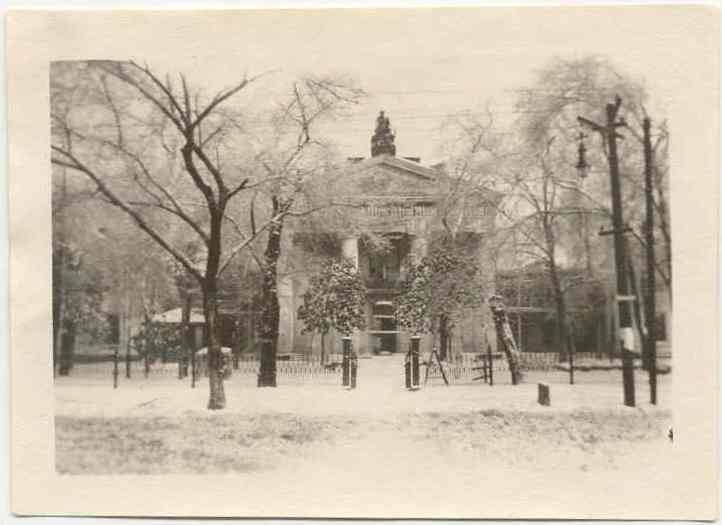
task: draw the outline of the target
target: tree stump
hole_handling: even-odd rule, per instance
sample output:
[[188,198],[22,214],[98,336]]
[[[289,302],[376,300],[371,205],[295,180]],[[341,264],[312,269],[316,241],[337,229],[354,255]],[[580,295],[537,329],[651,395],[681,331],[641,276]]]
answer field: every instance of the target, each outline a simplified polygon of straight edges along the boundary
[[545,406],[550,406],[550,390],[549,385],[542,383],[538,383],[538,404]]

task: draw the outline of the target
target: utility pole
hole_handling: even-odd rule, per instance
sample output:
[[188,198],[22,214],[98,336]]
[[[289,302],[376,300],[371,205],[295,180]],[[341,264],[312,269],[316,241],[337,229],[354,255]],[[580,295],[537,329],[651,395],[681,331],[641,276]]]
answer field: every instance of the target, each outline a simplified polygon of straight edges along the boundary
[[608,146],[608,159],[610,171],[615,261],[617,288],[617,299],[619,318],[619,341],[621,348],[624,397],[624,404],[631,407],[635,406],[635,391],[633,362],[634,336],[630,303],[633,298],[629,295],[627,278],[625,245],[623,237],[625,230],[623,218],[621,196],[621,184],[619,172],[617,145],[616,140],[623,137],[616,132],[616,128],[626,126],[625,120],[621,119],[617,120],[617,115],[622,102],[618,95],[613,103],[608,103],[605,108],[607,120],[604,126],[598,124],[583,117],[578,117],[579,122],[600,133]]
[[645,118],[643,122],[644,141],[645,177],[646,211],[646,233],[647,283],[646,310],[647,335],[646,339],[647,347],[644,352],[647,354],[650,391],[650,400],[651,404],[657,404],[656,336],[656,288],[654,236],[654,209],[653,186],[653,164],[651,138],[651,118]]

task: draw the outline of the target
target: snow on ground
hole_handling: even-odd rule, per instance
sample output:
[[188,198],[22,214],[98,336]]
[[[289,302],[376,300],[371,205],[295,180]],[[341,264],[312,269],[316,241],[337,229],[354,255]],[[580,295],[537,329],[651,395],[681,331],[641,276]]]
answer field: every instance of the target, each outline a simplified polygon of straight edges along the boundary
[[[248,515],[302,515],[335,516],[354,515],[468,517],[517,513],[521,507],[496,507],[497,501],[518,500],[526,512],[535,513],[524,499],[544,489],[551,475],[559,488],[560,505],[569,504],[569,498],[595,498],[623,480],[650,492],[675,480],[666,478],[662,467],[673,446],[666,437],[671,417],[664,405],[653,407],[647,402],[646,375],[637,373],[637,408],[623,407],[620,371],[578,373],[579,385],[564,384],[566,375],[527,374],[527,383],[516,386],[479,384],[445,387],[439,378],[415,393],[402,388],[401,362],[396,356],[361,361],[357,390],[343,390],[334,376],[322,378],[321,384],[307,383],[257,389],[252,376],[235,376],[226,382],[227,410],[210,412],[204,409],[208,393],[207,379],[191,390],[188,381],[165,377],[123,380],[115,391],[108,378],[58,378],[56,382],[56,469],[63,474],[97,474],[232,473],[244,476],[241,504]],[[543,379],[551,382],[551,408],[536,404],[536,381]],[[668,402],[670,375],[660,378],[660,400]],[[273,510],[260,503],[269,501],[269,494],[276,494]],[[193,511],[175,506],[173,512]],[[492,492],[503,499],[485,497]]]
[[[620,371],[577,372],[574,385],[568,385],[568,375],[563,372],[527,372],[523,384],[515,386],[508,385],[507,374],[495,374],[495,386],[480,383],[445,386],[440,378],[431,378],[424,388],[410,393],[403,387],[402,362],[397,355],[360,361],[357,389],[348,391],[340,386],[340,374],[322,377],[318,380],[279,376],[279,388],[255,388],[256,377],[251,374],[236,374],[225,382],[227,408],[217,413],[261,414],[271,412],[283,412],[307,415],[340,414],[370,414],[375,416],[427,412],[464,412],[487,409],[532,411],[545,413],[580,409],[624,411]],[[170,373],[163,376],[145,379],[141,376],[128,380],[121,378],[117,389],[112,388],[111,377],[74,377],[56,378],[56,414],[72,416],[130,417],[147,415],[170,416],[196,411],[205,412],[208,395],[208,378],[198,378],[196,389],[190,389],[190,379],[179,380]],[[648,404],[647,374],[636,372],[637,405],[645,410],[660,410]],[[537,382],[547,382],[551,388],[551,407],[542,407],[536,403]],[[669,400],[671,375],[659,376],[659,397],[662,409]]]

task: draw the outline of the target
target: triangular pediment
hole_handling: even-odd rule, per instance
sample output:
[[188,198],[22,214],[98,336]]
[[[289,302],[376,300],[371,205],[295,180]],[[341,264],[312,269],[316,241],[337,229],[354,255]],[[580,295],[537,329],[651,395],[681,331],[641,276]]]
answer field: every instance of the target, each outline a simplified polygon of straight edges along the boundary
[[353,196],[358,197],[366,196],[371,197],[389,196],[408,197],[432,197],[438,193],[438,185],[435,171],[412,161],[387,155],[383,155],[355,163],[350,171],[347,179],[349,188]]

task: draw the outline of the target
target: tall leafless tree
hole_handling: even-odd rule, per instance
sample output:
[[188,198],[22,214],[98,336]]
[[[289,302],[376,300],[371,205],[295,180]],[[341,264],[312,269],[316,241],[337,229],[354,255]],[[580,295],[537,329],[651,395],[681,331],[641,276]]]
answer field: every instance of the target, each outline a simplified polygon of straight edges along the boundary
[[[137,226],[173,257],[198,283],[203,295],[203,307],[208,331],[210,391],[208,409],[223,409],[226,403],[222,374],[222,362],[217,311],[219,276],[235,254],[253,239],[247,237],[224,257],[223,227],[225,214],[231,200],[248,187],[249,177],[242,167],[222,163],[223,139],[227,123],[221,108],[258,78],[244,77],[234,85],[205,100],[200,90],[193,90],[183,74],[174,82],[167,76],[163,80],[148,67],[131,62],[93,61],[78,64],[55,63],[51,72],[52,163],[83,175],[92,181],[106,202],[129,216]],[[205,251],[202,264],[192,260],[178,247],[177,240],[189,234],[196,236]]]

